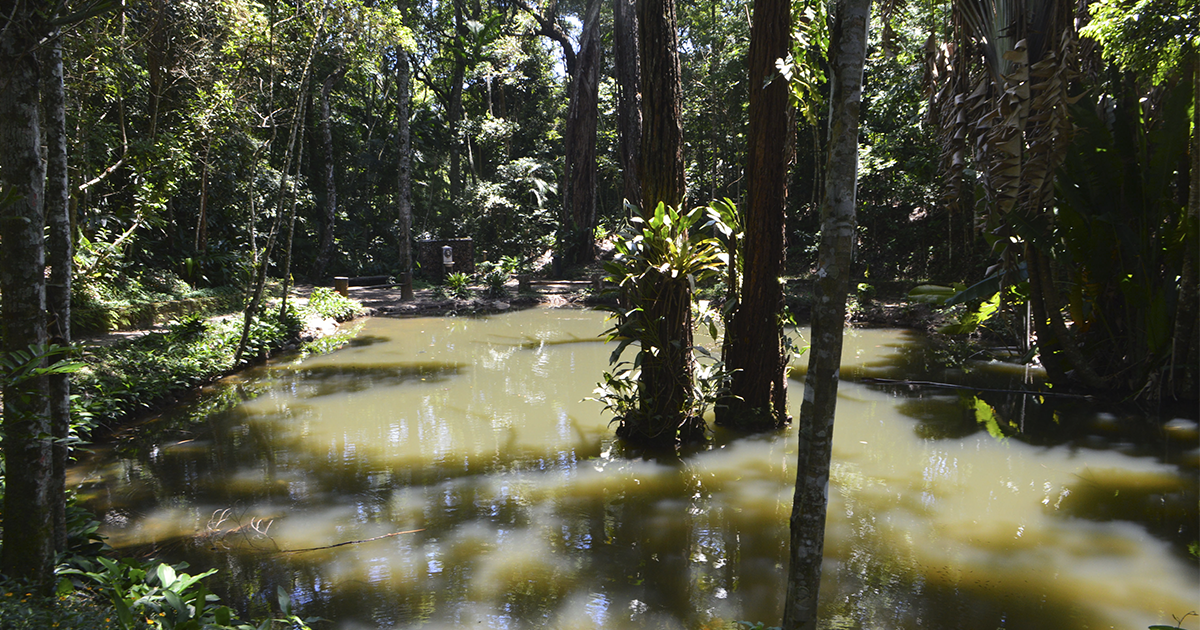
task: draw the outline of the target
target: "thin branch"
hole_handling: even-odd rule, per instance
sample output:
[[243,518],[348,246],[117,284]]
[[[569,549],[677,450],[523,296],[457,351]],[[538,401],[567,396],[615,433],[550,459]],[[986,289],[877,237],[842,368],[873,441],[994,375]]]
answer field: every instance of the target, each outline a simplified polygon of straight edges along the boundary
[[1094,396],[1088,395],[1069,394],[1058,392],[988,388],[983,388],[971,386],[927,381],[904,380],[881,378],[863,378],[859,382],[871,384],[898,385],[963,390],[982,392],[1012,394],[1031,396],[1065,398],[1087,400],[1094,400]]
[[370,542],[401,535],[415,533],[425,531],[425,528],[391,533],[366,539],[351,541],[347,541],[331,545],[309,548],[289,550],[282,550],[275,553],[281,554],[291,554],[331,549],[348,545]]

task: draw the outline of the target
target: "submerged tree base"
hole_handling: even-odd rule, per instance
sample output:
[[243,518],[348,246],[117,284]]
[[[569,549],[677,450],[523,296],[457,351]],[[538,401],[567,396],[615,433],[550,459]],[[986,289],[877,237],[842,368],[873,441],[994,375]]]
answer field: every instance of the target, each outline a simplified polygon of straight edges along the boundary
[[651,423],[644,420],[635,420],[629,416],[620,419],[616,433],[617,437],[630,446],[656,451],[673,450],[685,445],[699,444],[705,442],[708,436],[707,424],[703,418],[694,416],[686,419],[676,428],[666,430],[650,431]]

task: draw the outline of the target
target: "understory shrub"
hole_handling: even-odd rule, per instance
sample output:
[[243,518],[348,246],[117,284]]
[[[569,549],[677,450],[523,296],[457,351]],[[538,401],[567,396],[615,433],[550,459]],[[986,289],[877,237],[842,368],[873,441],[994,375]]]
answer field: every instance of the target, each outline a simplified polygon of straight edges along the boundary
[[344,322],[361,314],[363,310],[362,306],[357,302],[341,295],[329,287],[315,287],[309,297],[308,310],[326,318],[332,318],[339,322]]

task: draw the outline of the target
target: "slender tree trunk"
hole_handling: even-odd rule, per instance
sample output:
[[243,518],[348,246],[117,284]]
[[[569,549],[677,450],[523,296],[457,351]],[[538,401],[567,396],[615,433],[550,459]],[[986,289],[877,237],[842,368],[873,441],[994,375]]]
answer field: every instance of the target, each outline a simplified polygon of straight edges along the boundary
[[334,237],[337,208],[337,195],[334,152],[331,125],[330,93],[333,87],[345,74],[347,67],[343,65],[325,79],[321,92],[321,120],[320,125],[325,166],[324,174],[325,202],[322,216],[321,237],[313,273],[314,281],[320,281],[324,278],[327,267],[334,252]]
[[[48,273],[46,289],[49,343],[66,348],[71,342],[71,291],[73,258],[71,224],[68,204],[70,197],[67,155],[67,142],[61,42],[61,33],[56,33],[43,49],[42,105],[45,124],[43,130],[47,154],[46,169],[45,210],[48,229],[46,241]],[[65,514],[66,470],[69,452],[66,443],[70,427],[70,375],[63,373],[49,376],[51,427],[54,438],[53,453],[52,504],[55,547],[56,552],[65,552],[67,538]]]
[[254,319],[258,314],[266,281],[266,272],[282,220],[288,192],[288,173],[300,128],[304,117],[304,104],[303,95],[307,92],[313,58],[318,40],[322,33],[325,15],[321,15],[321,21],[311,42],[297,94],[297,99],[288,142],[284,155],[283,166],[280,171],[280,182],[278,203],[274,220],[261,256],[256,267],[256,273],[249,300],[244,314],[243,325],[238,347],[235,353],[234,365],[239,365],[248,344],[251,326]]
[[639,204],[642,199],[639,158],[642,130],[639,46],[636,0],[613,0],[613,46],[615,71],[618,87],[617,125],[623,184],[623,199],[632,204]]
[[719,423],[754,430],[765,430],[783,426],[789,419],[786,401],[785,358],[781,342],[782,287],[779,282],[784,256],[784,212],[786,204],[792,129],[788,85],[782,77],[771,80],[778,73],[774,62],[787,56],[791,44],[790,31],[791,19],[790,0],[755,0],[750,47],[749,151],[747,168],[750,181],[745,219],[744,256],[744,274],[738,305],[727,334],[729,342],[725,365],[732,371],[729,396],[717,410]]
[[560,228],[564,242],[562,256],[567,265],[587,264],[595,258],[594,230],[596,221],[596,190],[597,186],[596,133],[598,118],[598,94],[601,52],[599,25],[600,0],[589,0],[585,14],[575,73],[570,82],[570,103],[564,133],[565,165],[563,187],[563,210]]
[[[288,308],[288,297],[292,286],[291,277],[292,259],[297,202],[297,188],[294,184],[289,191],[289,207],[287,221],[287,231],[285,245],[282,295],[279,314],[281,320],[286,316]],[[304,138],[300,137],[297,151],[296,170],[293,176],[293,182],[299,181],[301,168],[303,164]]]
[[[44,250],[44,200],[46,171],[40,153],[41,137],[39,107],[39,63],[35,52],[45,29],[41,13],[48,12],[47,2],[18,1],[0,15],[0,148],[0,183],[8,197],[0,206],[0,319],[3,324],[3,350],[6,354],[46,345]],[[3,550],[0,556],[0,571],[10,579],[29,581],[44,587],[51,582],[54,551],[52,524],[52,459],[48,382],[45,377],[18,380],[6,371],[3,375],[3,447],[6,471],[3,518]]]
[[834,421],[846,307],[851,271],[851,253],[855,228],[856,174],[863,68],[867,43],[870,0],[842,0],[835,5],[829,53],[830,67],[830,140],[825,194],[822,204],[822,225],[812,329],[812,343],[800,419],[797,476],[790,523],[790,558],[786,601],[782,626],[785,630],[816,629]]
[[1171,365],[1178,366],[1173,388],[1177,396],[1194,399],[1200,391],[1200,354],[1196,341],[1200,336],[1200,294],[1197,287],[1197,268],[1200,264],[1198,229],[1200,225],[1200,50],[1192,53],[1193,127],[1190,154],[1189,192],[1186,219],[1185,251],[1180,281],[1180,291],[1173,337],[1173,351],[1175,355]]
[[194,250],[199,253],[203,253],[207,246],[207,220],[208,188],[209,158],[212,142],[210,137],[206,142],[203,156],[201,162],[201,185],[197,223],[195,233]]
[[397,84],[398,88],[397,117],[398,164],[397,175],[398,231],[399,262],[401,267],[401,300],[409,301],[414,299],[411,243],[412,213],[411,167],[412,149],[409,119],[411,94],[410,85],[411,81],[409,60],[406,52],[397,47]]
[[642,188],[642,216],[652,216],[658,203],[662,202],[678,210],[685,199],[685,186],[681,103],[682,99],[675,4],[673,0],[640,0],[637,5],[638,43],[641,68],[642,122],[640,177]]
[[[455,49],[453,54],[454,60],[452,71],[450,95],[447,114],[450,139],[450,156],[451,160],[450,177],[450,201],[453,205],[458,202],[462,192],[461,151],[459,132],[463,115],[463,87],[467,62],[465,55]],[[460,0],[453,0],[455,19],[455,31],[460,39],[464,39],[468,34]]]

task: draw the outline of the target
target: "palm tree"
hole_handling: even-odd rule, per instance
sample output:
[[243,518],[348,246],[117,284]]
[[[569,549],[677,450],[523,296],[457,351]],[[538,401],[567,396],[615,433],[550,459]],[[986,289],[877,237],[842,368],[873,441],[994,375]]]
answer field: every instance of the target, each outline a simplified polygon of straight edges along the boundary
[[1047,241],[1039,238],[1053,223],[1055,172],[1064,161],[1073,131],[1067,108],[1074,102],[1067,90],[1075,75],[1078,39],[1074,25],[1073,4],[1063,0],[955,0],[951,14],[953,43],[938,48],[932,72],[943,85],[933,99],[942,125],[943,163],[953,210],[966,187],[963,178],[972,162],[987,199],[977,219],[978,226],[994,235],[1003,270],[1017,270],[1023,262],[1030,286],[1030,303],[1042,360],[1052,381],[1065,382],[1068,366],[1075,369],[1074,377],[1090,387],[1101,387],[1101,380],[1088,365],[1062,315],[1062,301],[1055,286],[1053,264]]

